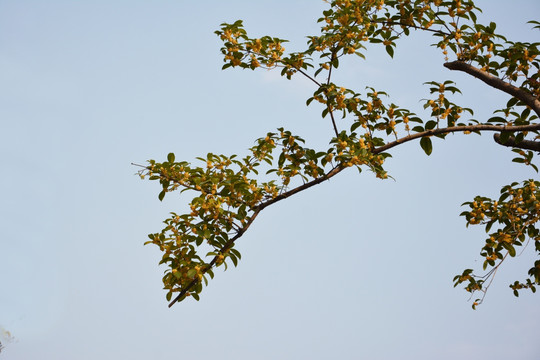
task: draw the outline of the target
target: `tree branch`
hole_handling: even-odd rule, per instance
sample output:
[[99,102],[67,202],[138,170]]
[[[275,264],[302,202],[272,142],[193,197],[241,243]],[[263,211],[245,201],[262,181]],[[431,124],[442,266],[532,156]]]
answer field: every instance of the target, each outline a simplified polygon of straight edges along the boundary
[[[429,130],[404,137],[380,147],[374,149],[372,153],[377,154],[409,141],[423,137],[456,132],[473,131],[495,131],[499,132],[506,131],[511,132],[540,130],[540,124],[531,125],[513,126],[512,127],[492,125],[477,125],[461,126]],[[338,165],[324,175],[302,185],[292,189],[270,200],[263,202],[252,209],[255,211],[243,228],[239,229],[236,235],[232,238],[219,250],[219,254],[223,254],[229,250],[240,237],[246,232],[260,212],[269,206],[332,178],[346,168]],[[167,306],[171,307],[188,293],[190,289],[198,283],[199,279],[193,279],[187,286],[183,288],[175,298]],[[211,261],[203,270],[203,275],[216,264],[219,255],[216,255]],[[540,144],[532,141],[536,146],[540,149]],[[513,146],[507,143],[506,146]]]
[[328,106],[328,111],[330,115],[331,120],[336,137],[340,135],[339,134],[336,123],[334,117],[332,109]]
[[374,21],[371,23],[378,23],[388,25],[398,25],[404,27],[412,28],[416,30],[421,30],[443,35],[446,36],[450,36],[450,34],[440,30],[432,29],[419,26],[412,24],[406,24],[401,22],[389,21]]
[[[330,66],[327,79],[327,87],[330,83],[332,74],[333,62],[335,58],[336,54],[335,49],[333,49],[331,55],[330,62]],[[335,120],[333,114],[333,112],[329,105],[327,105],[328,110],[331,118],[332,123],[336,136],[336,138],[339,134]]]
[[504,81],[499,78],[477,68],[465,62],[457,60],[458,61],[448,62],[443,64],[447,69],[453,70],[462,71],[479,79],[485,83],[510,95],[520,100],[527,105],[540,117],[540,101],[530,93],[524,90]]
[[318,86],[320,87],[322,85],[312,77],[305,72],[300,68],[296,67],[294,67],[297,71],[306,77],[313,82]]
[[451,133],[455,132],[476,131],[516,132],[523,131],[531,131],[540,130],[540,124],[536,124],[515,126],[504,126],[480,124],[478,125],[472,125],[451,127],[429,130],[409,135],[374,149],[373,153],[377,154],[387,150],[403,143],[416,139],[428,136]]
[[339,166],[337,166],[324,175],[302,185],[292,189],[272,199],[262,203],[256,207],[256,211],[261,211],[265,208],[277,202],[287,198],[295,194],[325,181],[331,178],[346,168]]
[[513,137],[508,138],[506,142],[502,142],[500,138],[500,134],[499,133],[495,133],[493,137],[494,137],[495,142],[501,145],[509,147],[513,147],[530,150],[536,151],[540,153],[540,141],[523,140],[519,142],[515,142],[515,137],[511,136]]

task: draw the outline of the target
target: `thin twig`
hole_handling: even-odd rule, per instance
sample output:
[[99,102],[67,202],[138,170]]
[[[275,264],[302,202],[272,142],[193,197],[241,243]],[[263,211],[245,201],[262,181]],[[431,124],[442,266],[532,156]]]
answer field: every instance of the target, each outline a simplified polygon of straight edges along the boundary
[[420,26],[407,24],[399,22],[389,21],[376,21],[371,23],[377,23],[387,25],[397,25],[411,28],[435,33],[447,36],[451,35],[449,34],[444,32],[444,31],[426,28]]
[[312,77],[299,68],[295,67],[295,69],[306,77],[320,87],[322,85]]
[[[335,49],[333,49],[331,54],[329,71],[327,79],[327,87],[330,83],[332,74],[333,63],[334,58],[335,59],[336,54]],[[333,111],[329,105],[327,103],[327,108],[331,118],[332,123],[336,136],[340,135],[339,134],[333,113]]]
[[334,117],[332,109],[329,106],[328,108],[332,123],[336,136],[336,138],[339,134],[336,123]]

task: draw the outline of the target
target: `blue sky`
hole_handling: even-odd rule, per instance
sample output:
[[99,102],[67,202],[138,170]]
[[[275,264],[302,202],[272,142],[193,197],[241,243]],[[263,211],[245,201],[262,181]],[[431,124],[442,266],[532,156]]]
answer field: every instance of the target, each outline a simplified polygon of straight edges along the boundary
[[[481,308],[473,312],[466,292],[452,287],[452,277],[465,268],[482,266],[478,253],[486,236],[481,228],[466,229],[460,204],[479,194],[496,197],[502,185],[539,176],[532,170],[512,163],[512,152],[493,143],[491,136],[457,135],[434,143],[433,155],[426,157],[416,142],[396,148],[386,168],[396,180],[377,181],[369,172],[346,171],[334,179],[265,210],[237,246],[244,256],[238,267],[218,273],[197,302],[189,300],[168,308],[161,282],[160,253],[156,248],[142,245],[148,233],[159,231],[169,211],[181,212],[191,198],[172,196],[158,202],[159,185],[139,180],[131,163],[143,163],[149,159],[164,160],[168,152],[189,161],[208,152],[244,154],[257,138],[282,125],[305,138],[310,146],[326,148],[333,131],[327,119],[320,119],[320,108],[304,106],[314,89],[305,79],[288,81],[268,71],[221,70],[220,42],[213,33],[222,22],[243,19],[249,33],[258,36],[268,34],[292,40],[286,49],[302,49],[306,35],[318,33],[316,20],[326,5],[321,1],[228,2],[145,1],[0,1],[0,145],[4,174],[0,179],[2,238],[0,242],[0,327],[14,336],[10,342],[0,335],[5,347],[0,359],[167,359],[171,358],[236,359],[538,359],[537,325],[540,320],[539,297],[524,293],[516,300],[507,284],[524,276],[534,258],[532,247],[502,267]],[[389,92],[396,104],[418,110],[428,93],[423,81],[454,79],[464,92],[456,100],[475,109],[475,118],[485,119],[506,97],[479,82],[442,68],[443,57],[429,45],[430,38],[417,36],[399,44],[393,61],[380,49],[370,48],[366,62],[358,58],[343,62],[334,81],[361,92],[366,85]],[[525,23],[540,12],[540,3],[534,0],[502,1],[477,1],[484,12],[480,20],[497,22],[499,31],[511,40],[538,41],[538,34]]]

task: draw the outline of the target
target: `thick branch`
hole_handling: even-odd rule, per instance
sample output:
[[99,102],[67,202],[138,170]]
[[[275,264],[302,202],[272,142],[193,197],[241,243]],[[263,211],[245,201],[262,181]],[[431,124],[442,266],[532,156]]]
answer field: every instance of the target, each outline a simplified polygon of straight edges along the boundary
[[500,138],[500,134],[496,133],[495,135],[494,133],[494,138],[495,142],[501,145],[509,147],[514,147],[518,148],[531,150],[535,151],[540,152],[540,141],[523,140],[519,142],[515,142],[515,137],[510,137],[506,142],[502,142]]
[[540,117],[540,101],[535,97],[526,91],[504,81],[499,78],[477,68],[463,61],[455,61],[451,62],[448,62],[443,65],[450,70],[455,70],[462,71],[479,79],[487,84],[508,94],[520,100],[527,105]]
[[396,146],[409,141],[423,137],[458,132],[463,132],[468,131],[472,132],[477,131],[515,132],[524,131],[531,131],[540,130],[540,124],[513,126],[503,126],[478,124],[476,125],[458,126],[445,128],[435,129],[417,133],[404,137],[372,150],[374,154],[380,153]]

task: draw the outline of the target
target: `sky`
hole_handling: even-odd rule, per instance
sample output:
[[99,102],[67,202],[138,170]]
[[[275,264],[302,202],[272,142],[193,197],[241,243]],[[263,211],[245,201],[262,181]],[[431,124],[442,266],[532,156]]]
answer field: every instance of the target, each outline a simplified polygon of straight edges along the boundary
[[[490,135],[456,135],[434,143],[433,154],[427,158],[416,141],[397,147],[385,166],[394,180],[378,180],[368,172],[345,171],[333,179],[265,210],[236,246],[243,256],[238,267],[218,272],[197,302],[191,298],[169,309],[161,282],[160,251],[144,244],[149,233],[158,232],[169,211],[182,212],[191,198],[174,195],[158,202],[159,184],[138,179],[133,163],[143,164],[149,159],[164,160],[169,152],[188,162],[208,152],[245,155],[254,140],[282,126],[303,137],[309,146],[326,148],[333,131],[328,120],[320,118],[321,107],[304,105],[315,89],[306,79],[283,80],[275,71],[221,70],[220,40],[212,33],[223,23],[242,19],[253,37],[268,34],[291,40],[286,49],[301,50],[307,35],[319,33],[316,20],[327,5],[311,0],[261,2],[253,1],[60,1],[0,0],[0,147],[4,174],[0,179],[0,341],[5,345],[0,360],[134,359],[346,359],[538,359],[539,296],[524,292],[516,299],[507,284],[524,277],[535,258],[532,246],[502,266],[482,305],[474,312],[467,292],[453,287],[452,278],[466,268],[481,269],[480,251],[486,235],[481,228],[466,228],[460,205],[478,195],[496,197],[503,184],[539,177],[532,169],[511,162],[513,152],[494,143]],[[389,92],[394,103],[419,111],[428,91],[423,82],[453,80],[464,92],[456,100],[475,109],[475,119],[486,119],[507,97],[469,77],[442,68],[443,56],[430,46],[430,38],[419,34],[399,44],[393,61],[381,49],[370,47],[365,61],[357,58],[342,62],[334,82],[362,92],[367,85]],[[540,3],[534,0],[475,2],[484,10],[480,22],[497,21],[499,32],[516,41],[538,41],[538,32],[525,23],[540,13]]]

